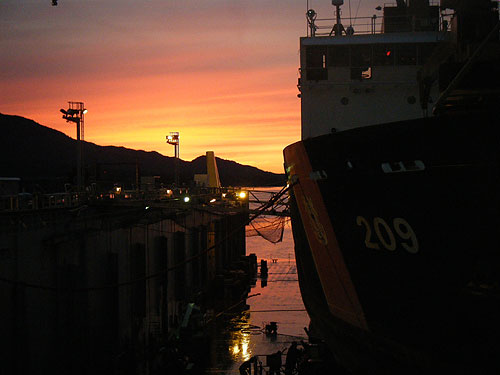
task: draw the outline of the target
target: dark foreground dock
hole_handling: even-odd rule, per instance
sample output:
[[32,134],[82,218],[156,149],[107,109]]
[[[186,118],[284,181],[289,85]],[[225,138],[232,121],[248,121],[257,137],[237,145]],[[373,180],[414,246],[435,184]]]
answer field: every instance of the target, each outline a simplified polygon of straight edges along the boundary
[[249,221],[248,196],[237,196],[237,191],[211,191],[190,194],[179,192],[163,191],[160,196],[125,197],[119,195],[90,198],[73,194],[20,197],[3,200],[0,215],[0,317],[2,374],[153,374],[160,348],[191,330],[192,337],[201,332],[195,328],[204,324],[220,311],[245,298],[248,292],[249,276],[256,271],[256,259],[246,256],[245,241],[245,226]]

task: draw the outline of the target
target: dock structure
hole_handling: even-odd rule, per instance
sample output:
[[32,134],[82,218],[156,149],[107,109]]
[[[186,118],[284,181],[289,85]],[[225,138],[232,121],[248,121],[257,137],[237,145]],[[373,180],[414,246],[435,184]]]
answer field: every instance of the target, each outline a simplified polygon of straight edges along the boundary
[[46,194],[30,193],[13,194],[0,196],[0,213],[11,212],[27,212],[39,210],[45,210],[67,208],[77,208],[84,205],[109,206],[136,206],[161,207],[173,209],[202,209],[214,212],[245,212],[250,215],[261,214],[272,216],[289,216],[287,196],[283,197],[270,205],[277,193],[266,191],[247,190],[239,188],[225,188],[221,187],[209,188],[184,188],[172,189],[166,188],[137,191],[133,190],[126,191],[117,186],[107,193],[85,192],[70,192]]
[[178,332],[188,307],[199,306],[204,311],[218,311],[227,299],[242,300],[248,291],[248,276],[254,267],[245,250],[245,226],[257,211],[251,210],[248,193],[238,189],[202,188],[197,189],[162,189],[126,192],[119,189],[103,194],[92,193],[32,194],[4,196],[0,201],[0,295],[2,299],[0,328],[3,366],[7,373],[20,374],[70,373],[74,374],[125,373],[128,366],[148,368],[148,350],[173,332]]

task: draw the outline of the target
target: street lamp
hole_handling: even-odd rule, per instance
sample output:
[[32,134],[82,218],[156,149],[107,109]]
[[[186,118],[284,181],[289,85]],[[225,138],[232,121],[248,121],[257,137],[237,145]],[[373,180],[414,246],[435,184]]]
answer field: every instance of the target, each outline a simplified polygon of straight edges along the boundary
[[72,122],[76,124],[77,130],[77,188],[78,192],[83,191],[83,176],[82,172],[83,156],[83,149],[82,142],[84,138],[84,116],[88,111],[84,107],[84,102],[71,102],[71,100],[68,104],[68,109],[60,109],[60,112],[63,113],[62,118],[68,122]]

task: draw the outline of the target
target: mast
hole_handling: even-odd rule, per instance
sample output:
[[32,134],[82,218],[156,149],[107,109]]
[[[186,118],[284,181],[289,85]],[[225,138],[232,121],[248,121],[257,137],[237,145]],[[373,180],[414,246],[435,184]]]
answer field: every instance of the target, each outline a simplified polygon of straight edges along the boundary
[[341,22],[340,6],[344,4],[344,0],[332,0],[332,6],[333,4],[336,8],[336,23],[332,31],[334,31],[335,36],[341,36],[344,29],[344,28]]

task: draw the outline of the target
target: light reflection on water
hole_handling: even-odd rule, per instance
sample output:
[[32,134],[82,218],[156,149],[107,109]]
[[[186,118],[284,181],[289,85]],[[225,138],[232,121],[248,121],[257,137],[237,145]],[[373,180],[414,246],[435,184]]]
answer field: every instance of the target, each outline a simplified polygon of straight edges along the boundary
[[[289,347],[292,341],[297,341],[307,338],[303,329],[309,325],[309,318],[304,309],[298,285],[291,230],[290,224],[286,224],[283,241],[276,244],[269,243],[260,237],[247,237],[247,254],[256,253],[259,265],[262,258],[268,260],[269,275],[266,286],[261,285],[261,280],[257,279],[256,285],[251,288],[250,295],[260,293],[260,295],[247,299],[248,310],[234,316],[227,316],[217,323],[218,329],[214,338],[217,354],[217,360],[212,362],[212,368],[207,372],[222,374],[239,374],[238,369],[241,363],[256,355],[265,364],[265,355],[274,353]],[[272,321],[278,322],[278,335],[273,337],[265,334],[264,325]],[[271,258],[277,259],[277,263],[272,263]]]
[[231,336],[229,340],[233,347],[229,349],[232,353],[232,360],[237,361],[241,358],[242,362],[250,359],[251,355],[249,351],[250,334],[248,331],[248,327],[246,327],[246,324],[237,323],[235,320],[230,321],[234,328],[240,328],[236,330],[232,330]]

